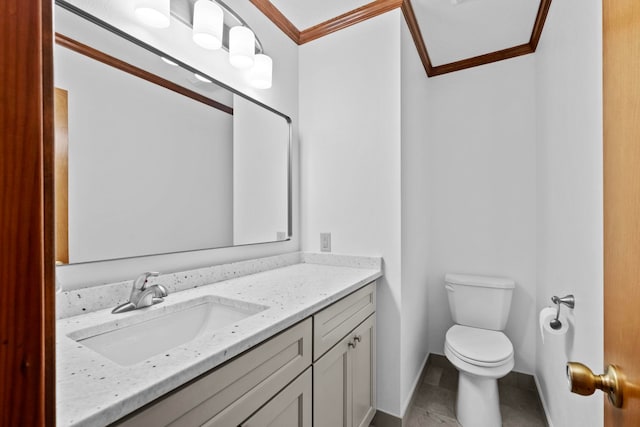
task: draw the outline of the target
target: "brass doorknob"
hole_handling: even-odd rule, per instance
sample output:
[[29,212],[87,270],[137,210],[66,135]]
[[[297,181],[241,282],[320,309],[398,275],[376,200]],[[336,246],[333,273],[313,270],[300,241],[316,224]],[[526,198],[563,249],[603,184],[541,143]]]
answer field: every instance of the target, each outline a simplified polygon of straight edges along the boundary
[[571,392],[578,394],[587,396],[593,394],[597,388],[608,394],[609,400],[615,407],[621,408],[623,403],[623,380],[619,369],[614,365],[609,365],[604,375],[595,375],[588,367],[581,363],[575,362],[568,362],[566,366],[566,372]]

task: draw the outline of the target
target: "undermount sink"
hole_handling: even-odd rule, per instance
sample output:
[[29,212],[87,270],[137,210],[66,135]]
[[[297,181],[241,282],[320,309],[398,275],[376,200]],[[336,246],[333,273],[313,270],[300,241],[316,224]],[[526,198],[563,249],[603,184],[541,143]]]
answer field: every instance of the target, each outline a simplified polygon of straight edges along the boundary
[[160,309],[132,314],[125,320],[114,320],[107,323],[74,332],[67,336],[114,362],[124,366],[135,364],[189,342],[205,331],[211,332],[251,316],[267,308],[264,306],[212,296],[206,296],[172,305],[168,305]]

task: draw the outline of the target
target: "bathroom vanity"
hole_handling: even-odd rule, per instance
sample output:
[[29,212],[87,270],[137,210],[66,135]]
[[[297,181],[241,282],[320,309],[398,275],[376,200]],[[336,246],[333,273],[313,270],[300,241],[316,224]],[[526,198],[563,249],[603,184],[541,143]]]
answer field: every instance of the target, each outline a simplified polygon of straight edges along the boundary
[[[267,425],[290,426],[367,426],[375,413],[375,319],[376,279],[381,276],[380,259],[296,254],[287,258],[288,265],[176,292],[176,276],[184,277],[186,273],[162,276],[156,282],[166,284],[171,292],[164,303],[127,313],[111,314],[111,308],[58,320],[58,425],[159,425],[256,426]],[[141,336],[135,329],[166,330],[168,340],[173,339],[173,324],[182,325],[186,341],[166,349],[152,339],[141,347],[155,353],[140,355],[117,342],[96,343],[90,340],[105,336],[125,340]],[[236,274],[257,269],[248,261],[224,267]],[[219,305],[233,314],[227,323],[215,311]],[[78,290],[65,294],[66,299],[83,299]],[[197,275],[206,277],[208,269],[201,269]],[[112,345],[121,347],[109,354]],[[129,281],[120,285],[125,290]],[[195,327],[197,334],[188,335]],[[265,264],[264,258],[254,262]],[[122,353],[134,355],[122,358]]]

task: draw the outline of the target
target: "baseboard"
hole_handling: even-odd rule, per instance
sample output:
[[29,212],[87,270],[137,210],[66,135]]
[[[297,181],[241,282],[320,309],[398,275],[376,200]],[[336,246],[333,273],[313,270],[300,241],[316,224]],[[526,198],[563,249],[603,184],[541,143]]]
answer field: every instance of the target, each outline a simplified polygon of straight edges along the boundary
[[417,395],[419,387],[423,380],[426,373],[426,368],[430,357],[430,353],[427,353],[420,367],[419,374],[415,379],[411,389],[411,392],[408,399],[404,403],[401,409],[401,413],[403,417],[403,419],[407,417],[407,412],[412,405]]
[[408,420],[408,411],[411,407],[417,395],[420,386],[426,374],[431,354],[429,352],[425,357],[422,363],[419,374],[414,381],[412,387],[410,397],[403,405],[402,417],[399,417],[392,415],[380,410],[377,411],[371,424],[376,427],[402,427],[406,425]]
[[545,416],[549,427],[553,427],[549,413],[548,405],[547,404],[544,396],[541,391],[541,386],[539,382],[538,378],[536,374],[533,375],[537,391],[538,396],[540,400]]

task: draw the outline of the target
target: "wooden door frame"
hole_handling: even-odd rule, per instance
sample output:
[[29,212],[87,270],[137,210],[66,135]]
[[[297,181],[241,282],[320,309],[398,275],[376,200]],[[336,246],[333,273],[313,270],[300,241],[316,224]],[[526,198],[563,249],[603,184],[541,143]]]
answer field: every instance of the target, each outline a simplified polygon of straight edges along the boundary
[[55,424],[55,290],[52,164],[53,160],[53,121],[52,0],[1,0],[0,6],[0,122],[0,229],[0,426],[38,426]]
[[640,136],[640,80],[636,74],[640,63],[640,6],[636,0],[603,0],[603,112],[604,254],[604,365],[617,365],[625,379],[623,405],[622,409],[617,408],[605,401],[604,426],[637,426],[640,419],[640,367],[637,362],[637,355],[640,350],[638,305],[640,305],[640,289],[636,283],[640,268],[637,261],[640,256],[640,199],[640,175],[637,170],[640,159],[640,146],[637,141]]

